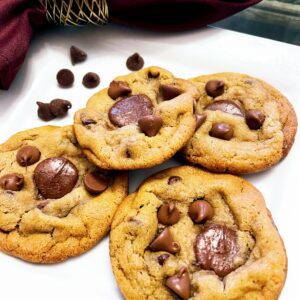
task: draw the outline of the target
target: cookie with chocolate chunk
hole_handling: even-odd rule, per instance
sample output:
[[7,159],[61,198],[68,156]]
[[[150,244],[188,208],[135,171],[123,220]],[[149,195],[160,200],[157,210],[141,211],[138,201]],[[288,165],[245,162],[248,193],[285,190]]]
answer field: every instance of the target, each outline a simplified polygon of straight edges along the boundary
[[187,81],[175,78],[172,74],[165,70],[157,67],[150,67],[127,75],[118,77],[111,82],[108,88],[102,90],[91,97],[85,108],[80,110],[75,114],[74,121],[75,134],[87,157],[99,167],[107,169],[134,169],[151,167],[166,161],[185,145],[195,131],[196,119],[193,113],[193,102],[199,97],[196,87]]
[[62,261],[85,252],[92,247],[105,236],[110,227],[114,213],[122,200],[127,194],[127,173],[112,173],[100,169],[87,160],[79,147],[71,126],[64,127],[46,126],[24,131],[16,134],[0,146],[0,250],[6,253],[20,258],[27,261],[39,263],[53,263]]
[[278,299],[286,278],[287,260],[283,243],[260,192],[244,179],[228,174],[215,174],[190,166],[182,166],[165,170],[147,179],[135,193],[129,195],[121,204],[114,218],[110,235],[110,255],[114,274],[125,299],[199,299],[203,300],[256,299]]
[[291,104],[278,90],[261,80],[250,76],[236,73],[220,73],[202,76],[189,80],[197,86],[200,96],[195,108],[199,123],[198,128],[192,138],[183,149],[183,155],[190,162],[198,164],[212,171],[235,173],[250,173],[262,171],[273,166],[286,156],[293,144],[297,128],[297,120],[295,112]]

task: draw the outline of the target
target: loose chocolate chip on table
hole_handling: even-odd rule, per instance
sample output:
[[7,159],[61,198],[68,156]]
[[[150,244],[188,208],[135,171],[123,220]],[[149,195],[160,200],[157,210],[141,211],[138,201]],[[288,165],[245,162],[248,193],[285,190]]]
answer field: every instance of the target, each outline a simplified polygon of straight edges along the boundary
[[263,124],[265,119],[265,115],[259,110],[254,109],[252,110],[248,110],[246,113],[246,118],[245,116],[246,122],[249,128],[255,130],[260,129]]
[[189,208],[189,212],[188,212],[190,217],[193,221],[195,223],[200,223],[203,221],[205,221],[212,218],[213,216],[213,209],[211,205],[206,201],[201,200],[197,200],[192,203]]
[[172,176],[170,177],[169,177],[168,181],[168,185],[171,185],[177,182],[182,180],[182,178],[178,176]]
[[137,124],[140,118],[148,115],[152,115],[153,111],[153,105],[149,97],[142,94],[137,95],[129,96],[120,100],[113,105],[110,109],[108,115],[109,113],[109,118],[112,124],[120,127],[125,126],[131,124]]
[[161,254],[163,255],[159,255],[157,258],[158,263],[162,266],[169,257],[171,255],[167,254]]
[[20,165],[25,167],[28,166],[29,166],[39,161],[41,153],[40,153],[39,149],[33,146],[26,145],[28,146],[24,146],[18,150],[16,157],[17,161]]
[[71,102],[67,100],[59,99],[55,99],[50,102],[50,110],[52,114],[56,117],[61,117],[66,115],[68,111],[72,106]]
[[72,45],[70,48],[70,55],[72,64],[74,65],[81,62],[85,61],[87,57],[87,53],[77,47]]
[[230,273],[238,267],[235,263],[235,258],[238,252],[237,240],[237,236],[235,231],[231,229],[224,225],[216,224],[209,224],[204,226],[204,229],[197,235],[196,240],[194,247],[197,263],[198,266],[205,270],[213,270],[218,276],[223,277]]
[[160,116],[156,115],[147,115],[149,116],[145,116],[141,117],[138,121],[138,124],[142,132],[144,132],[147,136],[152,137],[156,135],[159,131],[162,126],[162,119]]
[[112,81],[109,86],[108,90],[108,94],[111,98],[115,100],[116,99],[119,97],[124,96],[126,96],[131,93],[132,90],[131,89],[127,83],[123,81]]
[[149,246],[149,249],[153,251],[165,251],[171,253],[171,254],[175,254],[179,252],[181,248],[179,244],[178,243],[174,241],[169,228],[167,226],[152,242]]
[[144,64],[144,59],[137,53],[132,54],[134,55],[129,56],[126,62],[127,68],[132,71],[137,71],[143,68]]
[[94,88],[98,86],[100,82],[100,78],[97,73],[92,72],[88,72],[88,73],[84,75],[82,82],[83,85],[87,88]]
[[0,178],[0,187],[5,190],[15,191],[19,191],[23,188],[24,184],[24,176],[21,174],[16,173],[12,173],[10,174],[5,175],[1,177]]
[[233,136],[233,131],[232,126],[226,123],[214,123],[209,133],[210,136],[225,140],[230,140]]
[[186,267],[182,267],[177,274],[174,275],[166,279],[165,285],[169,288],[182,299],[184,300],[188,300],[190,296],[190,280],[189,273]]
[[226,113],[243,117],[245,116],[245,112],[243,108],[234,102],[229,100],[218,100],[220,101],[215,101],[209,104],[205,107],[206,110],[210,110],[214,111],[218,110]]
[[174,98],[178,96],[182,93],[181,90],[174,85],[169,84],[167,85],[162,85],[160,86],[160,90],[163,100],[169,100]]
[[211,80],[207,82],[205,86],[206,93],[210,96],[214,98],[223,94],[224,92],[225,85],[224,81],[216,80]]
[[179,211],[173,202],[168,204],[163,204],[158,210],[157,216],[158,218],[159,223],[166,225],[171,225],[176,224],[179,220],[180,216]]
[[95,172],[88,173],[85,175],[83,179],[84,185],[87,191],[92,194],[99,194],[105,190],[108,186],[108,178],[103,174],[97,171],[93,171]]
[[54,119],[55,117],[52,113],[50,109],[50,105],[49,103],[37,102],[36,102],[38,106],[38,111],[37,111],[39,118],[43,120],[44,121],[49,121]]
[[196,123],[196,128],[195,130],[199,129],[201,126],[205,121],[207,117],[206,114],[200,114],[196,113],[195,115]]
[[56,78],[60,86],[65,87],[70,87],[74,82],[74,74],[68,69],[61,69],[57,74]]
[[65,158],[61,157],[53,157],[45,160],[39,163],[35,169],[34,174],[34,180],[37,187],[40,193],[44,198],[57,199],[62,197],[72,191],[78,179],[78,171],[76,167],[72,162]]

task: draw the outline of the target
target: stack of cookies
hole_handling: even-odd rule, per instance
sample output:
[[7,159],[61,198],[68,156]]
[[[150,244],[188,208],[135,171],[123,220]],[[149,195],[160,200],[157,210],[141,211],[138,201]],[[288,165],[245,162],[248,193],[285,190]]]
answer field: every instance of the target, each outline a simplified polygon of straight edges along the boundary
[[[178,79],[165,69],[151,67],[114,79],[109,86],[90,98],[85,108],[75,112],[74,126],[59,127],[46,126],[17,133],[0,146],[0,251],[34,263],[56,263],[81,254],[93,247],[110,231],[110,254],[113,271],[121,291],[126,299],[202,299],[277,299],[283,287],[287,270],[287,260],[284,245],[260,192],[243,178],[224,173],[241,174],[258,172],[272,167],[287,155],[294,141],[297,127],[296,115],[290,103],[279,91],[261,80],[237,73],[222,73],[202,76],[188,80]],[[128,177],[126,171],[157,166],[177,154],[184,158],[188,165],[165,170],[148,178],[134,193],[128,195]]]

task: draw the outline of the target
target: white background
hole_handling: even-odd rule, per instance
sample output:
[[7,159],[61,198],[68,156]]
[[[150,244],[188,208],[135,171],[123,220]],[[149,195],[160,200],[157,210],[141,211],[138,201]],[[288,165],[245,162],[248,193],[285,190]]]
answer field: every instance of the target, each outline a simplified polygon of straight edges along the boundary
[[[300,47],[223,30],[207,29],[177,34],[162,34],[140,31],[136,31],[110,25],[104,28],[58,29],[45,32],[36,37],[24,64],[15,82],[9,91],[0,91],[0,142],[4,142],[10,135],[18,131],[46,124],[37,118],[35,101],[47,102],[55,98],[69,99],[73,105],[68,117],[60,120],[52,120],[50,124],[63,125],[72,123],[72,115],[78,109],[85,106],[85,102],[97,89],[91,90],[84,88],[81,83],[83,75],[90,71],[97,72],[101,78],[100,88],[106,87],[115,76],[128,73],[125,63],[128,56],[137,51],[145,58],[145,66],[156,65],[167,68],[179,77],[188,78],[207,73],[230,71],[245,73],[262,78],[282,91],[291,101],[300,117]],[[0,299],[22,299],[39,300],[68,299],[77,300],[122,299],[115,282],[110,266],[108,248],[108,237],[84,255],[56,265],[34,265],[0,253]],[[289,261],[289,270],[286,284],[280,299],[299,299],[299,252],[300,204],[299,191],[300,149],[299,140],[297,140],[288,157],[277,166],[265,172],[247,177],[263,194],[286,245]],[[60,68],[69,68],[74,72],[76,80],[74,86],[68,90],[57,87],[56,74]],[[88,52],[88,60],[84,63],[72,66],[69,57],[69,47],[74,44]],[[148,170],[142,170],[131,173],[131,191],[133,191],[143,178],[167,165]],[[171,160],[168,166],[177,163]]]

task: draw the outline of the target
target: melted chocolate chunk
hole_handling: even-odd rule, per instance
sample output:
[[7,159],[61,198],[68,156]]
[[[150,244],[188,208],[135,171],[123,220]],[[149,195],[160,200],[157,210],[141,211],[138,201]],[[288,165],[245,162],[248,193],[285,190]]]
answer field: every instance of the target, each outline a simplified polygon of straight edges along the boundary
[[214,123],[209,133],[210,136],[225,140],[230,140],[233,136],[233,131],[232,126],[226,123]]
[[85,175],[83,179],[84,185],[87,191],[91,193],[92,194],[99,194],[103,192],[108,186],[108,178],[103,174],[99,172],[95,171]]
[[39,161],[41,153],[40,153],[39,149],[33,146],[31,146],[27,145],[29,146],[24,146],[18,150],[16,157],[17,160],[20,165],[25,167],[28,166],[29,166]]
[[220,101],[215,101],[209,104],[205,107],[206,110],[210,110],[214,111],[218,110],[226,113],[243,117],[245,116],[245,112],[243,108],[234,102],[229,100],[218,100]]
[[254,109],[252,110],[248,110],[246,113],[246,122],[249,128],[255,130],[256,130],[260,129],[263,124],[265,120],[265,116],[260,110],[256,110]]
[[170,100],[178,96],[182,93],[180,89],[174,85],[167,84],[169,85],[162,85],[160,86],[160,90],[163,100]]
[[159,223],[166,225],[171,225],[176,224],[179,220],[180,216],[179,211],[176,207],[174,203],[171,203],[167,204],[163,204],[158,210],[157,216],[158,218]]
[[224,81],[216,80],[211,80],[207,82],[205,86],[206,93],[210,96],[214,98],[223,94],[224,92],[225,85]]

